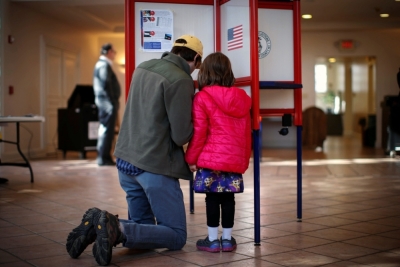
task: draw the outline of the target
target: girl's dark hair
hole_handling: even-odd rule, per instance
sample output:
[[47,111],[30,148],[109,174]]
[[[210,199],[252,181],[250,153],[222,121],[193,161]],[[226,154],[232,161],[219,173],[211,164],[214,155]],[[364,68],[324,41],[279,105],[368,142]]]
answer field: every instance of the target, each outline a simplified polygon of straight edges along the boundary
[[198,79],[197,79],[199,86],[199,90],[206,86],[211,85],[218,85],[228,87],[234,86],[235,78],[231,68],[231,64],[229,58],[220,52],[216,52],[207,56],[204,61],[201,65],[198,75]]
[[[171,50],[170,52],[177,55],[179,54],[180,56],[181,57],[187,61],[193,61],[197,53],[198,55],[198,53],[189,48],[182,46],[174,46]],[[196,58],[195,65],[195,66],[199,66],[201,63],[201,61],[202,59],[200,55]],[[177,43],[185,43],[186,45],[186,40],[182,39],[178,39],[174,42]]]

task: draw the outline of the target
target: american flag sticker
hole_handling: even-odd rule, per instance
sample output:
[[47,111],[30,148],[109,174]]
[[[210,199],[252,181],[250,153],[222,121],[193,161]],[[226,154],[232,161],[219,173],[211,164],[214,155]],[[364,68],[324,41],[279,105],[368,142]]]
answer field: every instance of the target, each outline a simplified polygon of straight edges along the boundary
[[228,51],[241,48],[243,47],[243,27],[244,26],[241,25],[228,29],[228,41],[227,45]]

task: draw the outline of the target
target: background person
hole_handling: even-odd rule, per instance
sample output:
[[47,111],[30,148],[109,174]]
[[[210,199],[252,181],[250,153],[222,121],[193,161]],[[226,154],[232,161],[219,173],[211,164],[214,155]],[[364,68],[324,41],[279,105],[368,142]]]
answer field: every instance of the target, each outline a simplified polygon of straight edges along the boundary
[[400,146],[400,69],[399,67],[399,71],[397,74],[397,80],[399,91],[397,97],[392,97],[387,101],[386,105],[389,106],[390,110],[389,117],[389,123],[387,127],[388,136],[387,147],[387,152],[389,153],[390,157],[396,157],[396,148]]
[[113,48],[112,44],[108,43],[101,46],[101,54],[98,61],[95,66],[94,71],[93,87],[95,96],[95,103],[98,109],[99,128],[98,132],[97,149],[97,163],[99,166],[116,165],[111,155],[112,145],[115,134],[115,128],[118,115],[119,104],[119,100],[121,93],[120,85],[114,72],[111,67],[115,58],[116,52]]

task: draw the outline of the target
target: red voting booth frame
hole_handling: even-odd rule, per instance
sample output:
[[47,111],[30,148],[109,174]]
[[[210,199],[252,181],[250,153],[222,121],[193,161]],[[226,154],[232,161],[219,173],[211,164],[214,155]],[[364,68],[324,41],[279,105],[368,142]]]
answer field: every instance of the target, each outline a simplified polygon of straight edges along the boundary
[[[261,130],[261,117],[277,117],[290,114],[296,127],[296,131],[297,141],[296,145],[297,155],[297,221],[301,223],[302,217],[302,112],[301,47],[300,16],[300,0],[285,0],[281,1],[261,0],[249,0],[250,36],[250,77],[237,77],[235,86],[250,86],[252,99],[252,116],[253,120],[252,127],[253,132],[254,170],[254,221],[255,245],[260,245],[260,176]],[[258,8],[289,10],[293,10],[293,35],[294,49],[293,53],[294,81],[259,81],[258,33]],[[214,24],[215,51],[221,51],[221,6],[230,0],[139,0],[125,0],[125,48],[126,66],[125,64],[126,97],[128,96],[129,88],[135,67],[135,2],[161,3],[193,5],[210,5],[214,7]],[[293,89],[294,99],[293,108],[284,108],[260,109],[260,98],[259,91],[264,89]],[[190,187],[190,208],[192,214],[194,211],[194,200],[191,180]]]

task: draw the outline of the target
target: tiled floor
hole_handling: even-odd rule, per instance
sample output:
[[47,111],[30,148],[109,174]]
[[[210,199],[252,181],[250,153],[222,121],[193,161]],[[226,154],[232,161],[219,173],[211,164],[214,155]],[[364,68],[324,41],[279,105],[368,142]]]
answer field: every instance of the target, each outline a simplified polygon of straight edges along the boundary
[[[236,217],[233,235],[239,241],[236,252],[212,253],[197,251],[195,241],[206,236],[204,196],[195,193],[195,214],[189,213],[189,182],[181,181],[187,208],[188,236],[187,244],[182,251],[152,250],[130,250],[119,246],[114,249],[111,266],[227,266],[235,267],[250,266],[266,267],[279,266],[315,266],[338,267],[372,266],[389,267],[400,266],[400,157],[393,158],[383,155],[382,149],[362,148],[359,140],[353,141],[341,138],[329,137],[325,144],[324,152],[303,151],[303,221],[297,222],[296,150],[264,150],[261,166],[261,246],[254,246],[254,205],[252,164],[245,176],[245,193],[236,196]],[[65,249],[66,236],[80,221],[83,214],[88,208],[95,206],[117,214],[123,219],[128,215],[124,194],[118,183],[117,173],[114,167],[97,167],[91,153],[86,160],[81,160],[73,153],[68,153],[66,161],[60,157],[32,161],[36,183],[30,184],[28,169],[16,167],[0,167],[0,176],[9,178],[8,184],[0,184],[0,266],[14,267],[35,266],[97,266],[91,252],[91,246],[77,259],[71,259]]]

